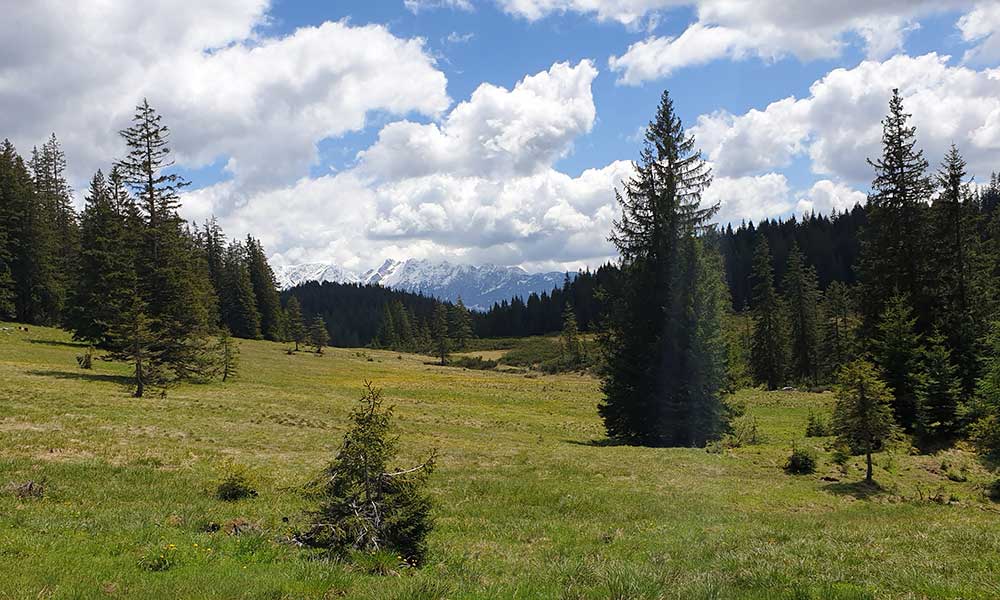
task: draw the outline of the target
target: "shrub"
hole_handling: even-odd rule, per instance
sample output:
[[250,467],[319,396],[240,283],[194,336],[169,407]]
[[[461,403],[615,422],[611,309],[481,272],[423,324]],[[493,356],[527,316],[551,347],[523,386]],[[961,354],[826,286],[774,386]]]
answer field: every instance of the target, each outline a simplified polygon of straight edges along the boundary
[[216,496],[219,500],[231,502],[250,498],[254,498],[258,496],[254,479],[246,467],[233,463],[229,463],[226,468],[226,474],[217,487],[216,492]]
[[92,369],[94,350],[93,346],[88,346],[88,347],[84,354],[76,356],[76,360],[80,368],[88,370]]
[[353,425],[346,435],[336,457],[311,486],[321,500],[320,506],[312,514],[312,526],[297,537],[304,544],[325,550],[340,558],[350,558],[353,553],[392,552],[410,564],[419,565],[426,554],[426,537],[432,527],[430,499],[425,490],[427,478],[434,468],[434,454],[422,464],[406,469],[391,470],[388,465],[395,458],[397,438],[391,435],[392,409],[383,407],[381,391],[365,381],[366,392],[359,407],[350,414]]
[[793,446],[793,449],[784,468],[785,471],[790,474],[810,474],[815,473],[818,463],[818,459],[816,453],[810,449]]
[[817,413],[810,412],[805,433],[806,437],[825,437],[833,434],[829,419],[825,416]]
[[987,498],[995,502],[1000,502],[1000,478],[999,478],[986,485],[984,492]]
[[727,437],[729,447],[740,447],[760,444],[763,440],[756,417],[745,414],[733,419],[730,423],[730,427],[731,431]]
[[453,357],[449,360],[448,365],[463,368],[475,370],[490,370],[494,369],[499,365],[498,361],[494,360],[485,359],[481,356],[461,356],[459,357]]

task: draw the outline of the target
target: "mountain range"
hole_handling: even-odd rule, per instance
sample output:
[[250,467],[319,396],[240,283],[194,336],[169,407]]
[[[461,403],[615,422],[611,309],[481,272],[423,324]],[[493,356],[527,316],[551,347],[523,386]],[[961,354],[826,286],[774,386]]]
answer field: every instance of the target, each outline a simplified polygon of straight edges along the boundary
[[519,267],[507,267],[487,264],[478,266],[453,264],[446,261],[432,261],[424,259],[410,259],[403,261],[388,259],[379,267],[359,274],[331,263],[310,263],[278,266],[274,269],[278,286],[283,290],[309,281],[346,283],[377,284],[394,289],[421,293],[454,303],[460,296],[466,306],[475,310],[487,310],[495,303],[517,296],[527,298],[528,294],[547,292],[562,285],[568,275],[571,279],[575,274],[562,272],[530,273]]

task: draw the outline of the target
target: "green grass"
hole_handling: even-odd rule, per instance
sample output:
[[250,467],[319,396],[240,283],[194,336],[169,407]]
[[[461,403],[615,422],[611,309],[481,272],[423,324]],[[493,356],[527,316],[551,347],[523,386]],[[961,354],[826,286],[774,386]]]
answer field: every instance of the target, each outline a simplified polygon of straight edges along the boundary
[[[993,477],[967,452],[956,450],[937,456],[913,456],[901,451],[876,456],[876,476],[883,489],[872,491],[855,484],[864,476],[857,458],[842,472],[824,448],[829,438],[803,438],[808,412],[830,409],[829,394],[740,392],[765,437],[763,444],[714,453],[696,449],[654,449],[606,445],[596,412],[599,384],[589,376],[522,374],[435,367],[424,357],[387,352],[328,349],[324,356],[284,354],[284,345],[243,341],[241,378],[227,384],[181,385],[164,397],[132,399],[123,385],[123,366],[96,360],[94,371],[79,370],[73,357],[82,351],[63,332],[32,327],[29,332],[0,332],[0,488],[30,480],[46,482],[45,496],[34,500],[0,492],[0,598],[681,598],[995,598],[1000,596],[1000,506],[985,499],[981,487]],[[285,542],[309,507],[300,488],[332,457],[365,377],[376,382],[396,409],[404,465],[439,449],[439,469],[431,479],[437,519],[427,567],[391,575],[368,574],[385,561],[378,557],[351,566],[325,562]],[[215,489],[231,460],[246,466],[253,474],[260,497],[231,503],[215,499]],[[795,441],[817,447],[821,462],[815,475],[789,476],[781,470]],[[225,526],[237,518],[253,524],[249,532],[230,536]],[[962,471],[967,481],[953,481],[948,474]]]

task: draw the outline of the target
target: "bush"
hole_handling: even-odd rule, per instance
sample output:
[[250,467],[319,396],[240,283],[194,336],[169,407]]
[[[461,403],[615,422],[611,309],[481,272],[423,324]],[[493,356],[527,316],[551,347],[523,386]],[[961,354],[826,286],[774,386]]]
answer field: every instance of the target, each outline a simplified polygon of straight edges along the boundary
[[410,565],[420,565],[426,553],[426,537],[432,527],[430,498],[425,491],[427,479],[434,467],[434,454],[422,464],[406,469],[391,470],[388,466],[395,456],[397,438],[391,434],[392,408],[383,408],[381,392],[365,381],[366,392],[359,407],[351,413],[353,425],[346,435],[336,457],[310,486],[321,500],[320,506],[312,514],[312,526],[297,537],[303,544],[323,549],[337,557],[347,559],[358,553],[368,554],[382,552],[393,553]]
[[485,359],[481,356],[462,356],[458,357],[453,357],[449,360],[448,365],[463,368],[475,370],[490,370],[494,369],[499,365],[498,361]]
[[816,453],[810,449],[794,446],[792,452],[784,468],[785,471],[790,474],[811,474],[815,473],[818,463],[818,459]]
[[984,492],[987,498],[988,498],[994,502],[1000,502],[1000,479],[997,479],[986,485]]
[[92,369],[94,350],[93,346],[89,346],[83,355],[77,355],[76,358],[78,365],[81,369],[89,370]]
[[724,439],[727,446],[733,448],[760,444],[763,440],[756,417],[745,414],[735,418],[730,421],[730,433]]
[[231,502],[250,498],[254,498],[258,496],[254,479],[246,468],[240,465],[233,463],[229,463],[226,468],[227,472],[223,479],[219,484],[216,490],[216,496],[219,500]]
[[824,437],[832,435],[832,430],[829,419],[825,416],[817,413],[810,412],[805,433],[806,437]]

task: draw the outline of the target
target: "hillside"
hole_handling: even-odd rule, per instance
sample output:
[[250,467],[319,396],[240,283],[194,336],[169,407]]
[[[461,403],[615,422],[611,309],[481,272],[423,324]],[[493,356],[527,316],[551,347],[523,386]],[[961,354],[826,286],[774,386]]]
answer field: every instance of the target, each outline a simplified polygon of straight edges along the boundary
[[[282,344],[243,341],[241,377],[229,384],[181,385],[162,398],[131,399],[123,386],[122,366],[97,360],[93,372],[78,370],[74,358],[82,350],[61,331],[32,327],[27,331],[0,331],[0,487],[30,480],[46,482],[43,499],[19,499],[5,490],[0,499],[0,598],[130,597],[363,598],[996,598],[1000,593],[1000,511],[983,498],[980,486],[988,477],[969,454],[954,450],[939,456],[877,455],[876,477],[885,490],[870,496],[853,484],[863,476],[857,457],[843,474],[826,452],[815,476],[789,476],[781,470],[793,441],[800,440],[809,411],[828,409],[830,395],[747,391],[740,394],[757,420],[766,443],[722,452],[608,446],[595,410],[599,384],[589,377],[469,371],[427,365],[425,357],[364,350],[330,349],[325,356],[286,355]],[[428,567],[394,576],[367,575],[361,569],[313,560],[283,540],[309,506],[299,489],[331,456],[365,377],[377,382],[396,409],[405,461],[439,448],[440,467],[431,480],[437,519]],[[261,479],[258,499],[225,504],[211,495],[228,459],[248,465]],[[140,568],[140,561],[161,552],[173,558],[169,568],[156,573]],[[226,524],[239,517],[253,524],[249,533],[227,535]],[[823,438],[804,442],[821,448]]]

